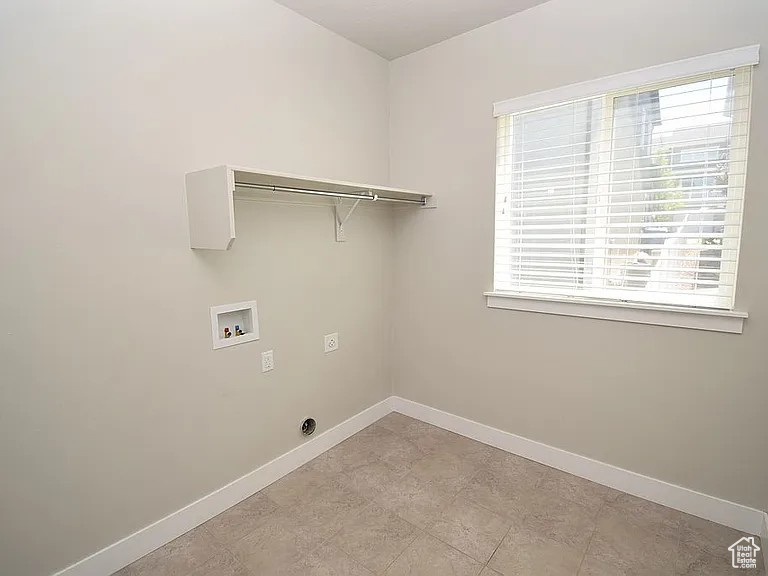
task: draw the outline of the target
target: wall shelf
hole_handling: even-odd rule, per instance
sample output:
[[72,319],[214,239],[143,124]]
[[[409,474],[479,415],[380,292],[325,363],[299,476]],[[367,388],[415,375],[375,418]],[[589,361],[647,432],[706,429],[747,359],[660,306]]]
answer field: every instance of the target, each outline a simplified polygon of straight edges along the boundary
[[[344,241],[343,224],[360,201],[428,208],[436,207],[435,198],[431,194],[402,189],[306,177],[288,174],[226,166],[219,166],[209,169],[188,173],[185,182],[190,240],[190,247],[194,249],[228,250],[235,240],[234,198],[235,190],[242,192],[255,191],[322,196],[336,199],[336,241]],[[355,204],[342,216],[340,203],[344,199],[352,200]]]

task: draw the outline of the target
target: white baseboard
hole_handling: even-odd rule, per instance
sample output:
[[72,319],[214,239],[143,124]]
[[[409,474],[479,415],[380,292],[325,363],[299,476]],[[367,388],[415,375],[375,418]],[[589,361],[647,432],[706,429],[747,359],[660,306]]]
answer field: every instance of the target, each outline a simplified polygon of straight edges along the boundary
[[204,497],[103,549],[58,572],[53,576],[107,576],[201,524],[255,493],[336,445],[392,411],[390,398],[378,403],[236,480]]
[[393,410],[506,451],[598,483],[666,506],[686,513],[719,523],[750,534],[763,535],[764,542],[768,542],[768,528],[765,524],[766,514],[761,511],[626,470],[519,436],[415,402],[394,396],[391,400]]
[[255,493],[336,445],[392,411],[396,411],[484,443],[633,495],[752,534],[760,535],[763,543],[768,542],[768,515],[763,512],[613,466],[534,441],[399,397],[393,396],[365,410],[281,456],[204,497],[103,549],[58,572],[53,576],[107,576],[178,537]]

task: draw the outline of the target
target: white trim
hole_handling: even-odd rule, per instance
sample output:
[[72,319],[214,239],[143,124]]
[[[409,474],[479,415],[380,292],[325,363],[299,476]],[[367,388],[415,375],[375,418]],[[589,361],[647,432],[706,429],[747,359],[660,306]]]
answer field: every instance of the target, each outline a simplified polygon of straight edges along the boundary
[[759,64],[759,45],[752,45],[686,59],[618,74],[531,94],[494,103],[493,110],[494,117],[554,105],[560,103],[597,96],[605,93],[707,73],[749,65]]
[[531,440],[396,396],[391,396],[208,495],[58,572],[52,576],[107,576],[178,537],[250,496],[304,464],[391,412],[396,411],[509,452],[648,500],[752,534],[760,535],[764,542],[768,541],[768,516],[764,512],[645,476]]
[[746,312],[722,310],[679,307],[653,304],[587,299],[550,295],[513,294],[500,292],[486,292],[487,306],[493,308],[617,321],[739,334],[743,333],[743,323],[748,316]]
[[109,575],[201,524],[255,493],[304,464],[391,412],[391,402],[389,398],[378,403],[236,480],[204,497],[105,548],[58,572],[53,576],[104,576]]
[[[259,339],[259,325],[256,299],[232,304],[214,306],[210,308],[210,313],[212,337],[212,346],[214,350],[235,345],[254,341]],[[241,312],[245,314],[245,333],[239,337],[234,335],[229,338],[223,338],[221,334],[222,328],[220,325],[220,316],[232,312]]]
[[395,411],[503,450],[592,481],[663,505],[690,514],[719,523],[750,534],[761,534],[764,512],[620,468],[513,434],[400,397],[392,397],[392,406]]

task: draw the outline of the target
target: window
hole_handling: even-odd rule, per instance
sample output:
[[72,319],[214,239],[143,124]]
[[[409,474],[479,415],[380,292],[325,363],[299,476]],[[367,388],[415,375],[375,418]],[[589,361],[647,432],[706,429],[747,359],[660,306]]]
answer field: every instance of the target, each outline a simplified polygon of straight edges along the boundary
[[751,66],[744,66],[572,99],[498,115],[494,279],[494,292],[555,297],[567,297],[729,310],[733,308],[744,196],[750,102]]

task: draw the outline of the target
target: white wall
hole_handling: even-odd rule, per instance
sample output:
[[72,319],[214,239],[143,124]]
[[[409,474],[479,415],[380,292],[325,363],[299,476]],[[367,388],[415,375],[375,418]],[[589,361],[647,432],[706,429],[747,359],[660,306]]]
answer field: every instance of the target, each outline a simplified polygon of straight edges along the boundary
[[[347,225],[348,243],[334,243],[331,208],[242,202],[236,205],[238,238],[231,252],[201,253],[188,250],[183,185],[185,172],[225,163],[334,178],[386,183],[388,175],[388,63],[272,2],[263,0],[98,2],[83,0],[61,3],[20,0],[0,4],[0,480],[0,574],[11,576],[48,575],[218,488],[300,443],[298,420],[315,415],[322,431],[391,394],[388,359],[392,220],[388,210],[359,209]],[[262,341],[212,352],[208,306],[258,298]],[[341,350],[325,357],[322,350],[322,334],[339,330]],[[276,371],[260,374],[260,352],[274,348]]]
[[764,223],[768,218],[768,165],[768,62],[755,71],[749,172],[737,304],[751,314],[742,336],[487,309],[482,294],[492,288],[495,128],[491,103],[525,94],[683,58],[756,43],[768,49],[768,3],[763,0],[649,0],[642,2],[553,0],[545,4],[393,62],[391,68],[390,183],[438,193],[439,210],[414,213],[397,222],[394,373],[396,394],[579,454],[763,510],[768,510],[768,437],[768,354],[768,271],[765,265],[768,246]]

